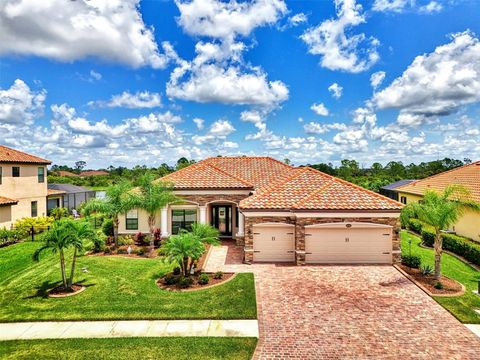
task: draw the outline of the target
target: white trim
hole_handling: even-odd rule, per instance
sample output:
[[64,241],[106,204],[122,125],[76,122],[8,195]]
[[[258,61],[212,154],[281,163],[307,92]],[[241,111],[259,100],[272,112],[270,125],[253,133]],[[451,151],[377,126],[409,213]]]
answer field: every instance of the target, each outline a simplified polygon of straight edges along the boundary
[[284,216],[290,217],[294,217],[294,214],[291,212],[241,212],[243,213],[245,217],[286,217]]
[[190,209],[198,209],[199,207],[199,205],[197,204],[181,204],[177,205],[171,205],[170,204],[169,209],[173,210]]
[[267,222],[269,223],[264,223],[254,224],[252,227],[289,227],[295,227],[295,225],[294,224],[290,224],[278,222]]
[[207,224],[207,219],[206,215],[207,211],[207,206],[200,206],[199,209],[200,210],[199,219],[200,224]]
[[251,192],[251,190],[174,190],[173,193],[177,195],[230,195],[234,194],[241,195],[249,195]]
[[205,205],[221,203],[225,203],[234,204],[238,206],[238,202],[233,201],[224,199],[220,199],[216,200],[213,200],[209,202],[208,201]]
[[199,206],[199,203],[194,201],[184,199],[180,199],[182,200],[180,201],[188,204],[181,204],[182,203],[177,204],[173,203],[174,204],[170,204],[170,206],[176,206],[189,205],[189,204],[191,205],[195,205]]
[[375,223],[359,222],[335,222],[331,223],[327,223],[310,225],[306,225],[305,228],[306,230],[311,229],[334,228],[356,228],[354,229],[361,228],[384,228],[389,229],[393,228],[393,226],[382,224]]
[[352,212],[344,212],[346,213],[338,212],[333,212],[323,213],[319,212],[315,213],[305,212],[299,212],[295,213],[290,214],[299,218],[311,217],[316,218],[345,218],[349,217],[356,218],[385,218],[383,217],[392,218],[398,218],[400,215],[400,213],[387,212],[383,213],[371,212],[360,213]]

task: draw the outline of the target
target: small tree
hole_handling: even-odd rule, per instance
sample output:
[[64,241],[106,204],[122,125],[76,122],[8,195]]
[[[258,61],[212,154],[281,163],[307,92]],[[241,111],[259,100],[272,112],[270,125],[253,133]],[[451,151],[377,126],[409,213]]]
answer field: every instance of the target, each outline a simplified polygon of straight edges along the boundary
[[183,276],[189,276],[192,269],[195,263],[202,255],[205,251],[205,244],[217,245],[219,244],[218,237],[219,233],[218,230],[208,225],[202,224],[193,224],[191,233],[183,230],[177,235],[174,235],[169,238],[162,247],[161,251],[165,256],[167,261],[175,263],[180,267]]
[[[83,248],[83,241],[89,239],[93,239],[96,235],[89,223],[82,221],[77,221],[70,219],[63,219],[54,223],[50,229],[42,235],[42,239],[45,241],[44,245],[40,247],[34,252],[33,257],[34,261],[39,261],[41,253],[46,250],[50,250],[54,254],[58,253],[59,254],[62,283],[64,290],[71,290],[72,288],[76,262],[77,252]],[[71,268],[69,276],[67,276],[66,267],[66,251],[73,247],[73,255],[71,264]]]
[[435,267],[434,278],[439,282],[441,273],[442,240],[441,232],[448,229],[457,222],[467,208],[478,211],[480,210],[480,204],[470,200],[470,192],[462,186],[453,185],[446,188],[443,192],[439,193],[435,191],[426,191],[421,202],[408,204],[402,211],[401,217],[403,223],[407,218],[416,217],[421,221],[431,226],[435,232],[434,248],[435,260]]
[[97,199],[95,198],[88,201],[82,209],[82,214],[87,216],[93,213],[101,213],[112,219],[113,223],[113,234],[115,247],[118,247],[118,233],[119,221],[118,216],[125,213],[135,207],[134,206],[133,197],[130,191],[133,188],[129,182],[124,181],[107,188],[105,199]]
[[138,187],[138,191],[134,191],[132,196],[134,205],[134,207],[142,209],[146,211],[148,215],[148,223],[150,234],[150,254],[152,254],[154,250],[154,243],[156,223],[156,215],[161,209],[170,203],[178,202],[178,198],[172,192],[173,187],[170,184],[159,181],[155,181],[153,174],[148,173],[140,178],[140,186]]

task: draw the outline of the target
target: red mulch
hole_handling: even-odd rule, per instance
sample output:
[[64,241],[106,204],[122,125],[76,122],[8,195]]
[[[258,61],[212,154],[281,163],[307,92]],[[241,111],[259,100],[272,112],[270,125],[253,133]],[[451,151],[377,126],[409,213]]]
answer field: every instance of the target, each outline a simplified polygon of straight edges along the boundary
[[[173,275],[170,273],[157,280],[157,286],[165,290],[178,291],[198,290],[204,288],[211,287],[209,286],[220,284],[230,279],[235,273],[223,273],[223,277],[220,279],[214,279],[214,273],[206,273],[209,277],[209,283],[204,285],[198,284],[198,279],[200,272],[190,276],[194,281],[191,287],[185,288],[181,288],[177,285],[179,284],[167,285],[164,282],[164,277],[166,276]],[[177,277],[181,277],[179,274]]]
[[440,281],[443,286],[443,289],[438,289],[433,286],[438,282],[435,280],[433,275],[423,275],[420,269],[409,268],[403,264],[399,266],[415,280],[415,281],[419,283],[429,291],[433,294],[442,295],[452,295],[457,293],[461,293],[463,289],[460,283],[455,280],[449,278],[442,275]]
[[64,289],[63,285],[58,286],[48,291],[48,294],[51,295],[59,296],[72,294],[77,292],[81,290],[83,287],[82,285],[74,284],[72,285],[72,289],[66,290]]

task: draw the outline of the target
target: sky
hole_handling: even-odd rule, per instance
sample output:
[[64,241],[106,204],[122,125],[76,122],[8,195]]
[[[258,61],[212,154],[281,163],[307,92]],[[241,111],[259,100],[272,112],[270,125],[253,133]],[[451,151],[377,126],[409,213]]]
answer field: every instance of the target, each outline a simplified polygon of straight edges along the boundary
[[480,160],[480,0],[254,0],[250,1],[190,0],[42,0],[0,0],[0,143],[50,159],[53,163],[70,165],[79,160],[86,161],[88,169],[121,166],[173,164],[181,157],[198,160],[211,156],[268,155],[282,160],[288,158],[296,165],[354,159],[367,166],[374,162],[402,161],[406,164],[446,157]]

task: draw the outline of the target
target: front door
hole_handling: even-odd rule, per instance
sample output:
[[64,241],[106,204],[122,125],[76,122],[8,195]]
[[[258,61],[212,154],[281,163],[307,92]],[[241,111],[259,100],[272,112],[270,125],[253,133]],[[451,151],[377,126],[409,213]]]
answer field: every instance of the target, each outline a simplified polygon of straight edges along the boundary
[[218,229],[220,233],[220,236],[232,236],[232,225],[231,221],[232,217],[232,205],[212,205],[211,210],[211,225]]

